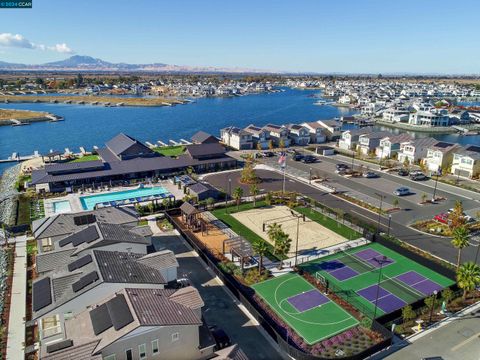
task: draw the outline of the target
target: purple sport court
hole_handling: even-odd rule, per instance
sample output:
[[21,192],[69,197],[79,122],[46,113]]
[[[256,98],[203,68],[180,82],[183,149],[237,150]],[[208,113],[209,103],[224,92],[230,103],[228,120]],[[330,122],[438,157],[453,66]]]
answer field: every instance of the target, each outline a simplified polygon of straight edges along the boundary
[[313,289],[308,291],[294,296],[287,299],[287,300],[298,312],[303,312],[322,305],[330,301],[328,298],[315,289]]
[[435,282],[426,278],[422,275],[414,271],[409,271],[405,273],[397,276],[396,279],[402,282],[425,295],[430,295],[434,293],[434,291],[439,291],[443,289],[443,287]]
[[346,265],[339,260],[334,260],[330,261],[327,261],[320,264],[320,269],[321,269],[327,272],[338,280],[343,281],[358,275],[358,272]]
[[383,267],[387,266],[395,262],[393,259],[387,257],[383,259],[384,255],[373,249],[369,248],[368,248],[352,254],[358,258],[363,260],[367,262],[371,265],[376,268]]
[[[366,288],[357,291],[357,294],[361,296],[370,302],[374,305],[377,301],[377,307],[381,309],[385,313],[389,313],[401,308],[406,305],[406,302],[396,296],[390,292],[383,288],[377,285],[373,285]],[[378,293],[378,299],[377,296],[377,291]]]

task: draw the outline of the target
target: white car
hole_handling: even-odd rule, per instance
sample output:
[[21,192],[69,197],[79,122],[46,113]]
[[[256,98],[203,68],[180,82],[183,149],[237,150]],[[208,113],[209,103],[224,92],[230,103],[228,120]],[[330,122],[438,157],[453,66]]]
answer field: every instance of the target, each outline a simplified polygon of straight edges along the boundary
[[409,188],[405,187],[401,187],[397,189],[392,193],[397,196],[402,196],[409,195],[411,193]]

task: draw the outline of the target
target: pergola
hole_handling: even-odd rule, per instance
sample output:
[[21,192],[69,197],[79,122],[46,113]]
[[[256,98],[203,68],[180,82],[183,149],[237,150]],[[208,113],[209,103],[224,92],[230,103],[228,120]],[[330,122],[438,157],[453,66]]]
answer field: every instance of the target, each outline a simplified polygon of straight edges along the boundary
[[232,261],[234,261],[234,255],[239,256],[240,260],[242,271],[244,270],[244,263],[246,259],[253,257],[254,253],[253,249],[250,242],[248,242],[244,237],[238,236],[233,238],[227,239],[223,242],[223,253],[225,254],[228,249],[231,254]]
[[199,223],[197,220],[197,215],[201,213],[200,212],[196,207],[191,204],[187,202],[184,202],[180,207],[182,218],[187,227],[193,229],[193,230],[198,229],[199,225]]
[[46,153],[41,155],[43,163],[44,161],[45,163],[45,158],[48,158],[48,161],[51,162],[52,162],[57,156],[60,161],[62,158],[63,153],[62,153],[59,151],[51,151],[53,152]]

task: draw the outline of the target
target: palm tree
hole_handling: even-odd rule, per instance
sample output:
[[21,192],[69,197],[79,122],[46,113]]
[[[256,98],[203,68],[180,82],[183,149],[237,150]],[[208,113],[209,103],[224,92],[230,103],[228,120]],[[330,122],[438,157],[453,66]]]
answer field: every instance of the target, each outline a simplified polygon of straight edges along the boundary
[[463,249],[469,245],[468,240],[469,236],[469,232],[468,229],[463,226],[459,227],[458,227],[453,230],[453,238],[451,242],[454,247],[458,249],[457,264],[457,269],[459,268],[461,260],[461,253]]
[[276,223],[269,224],[267,228],[267,235],[271,243],[275,243],[275,239],[278,233],[282,232],[282,230],[281,225],[275,222]]
[[[290,239],[288,234],[282,231],[280,231],[280,232],[276,234],[274,242],[274,252],[280,259],[286,257],[290,250],[292,240]],[[278,269],[281,270],[282,268],[283,262],[284,261],[280,260]]]
[[269,248],[266,242],[262,240],[259,240],[252,243],[253,251],[254,249],[255,253],[259,255],[259,265],[258,269],[259,273],[260,273],[263,266],[263,257],[268,253],[269,249]]
[[240,187],[236,187],[233,192],[232,196],[235,201],[236,201],[237,205],[237,211],[239,208],[239,204],[240,206],[241,199],[243,195],[243,189]]
[[480,284],[480,266],[472,262],[468,262],[461,265],[457,270],[457,282],[459,287],[463,289],[464,293],[463,294],[463,298],[465,301],[468,291],[472,291],[476,286]]
[[259,189],[257,185],[256,184],[252,184],[249,189],[251,196],[253,196],[253,206],[256,207],[256,197],[259,193]]
[[163,199],[162,202],[163,208],[164,206],[164,210],[168,210],[169,202],[171,202],[167,199]]

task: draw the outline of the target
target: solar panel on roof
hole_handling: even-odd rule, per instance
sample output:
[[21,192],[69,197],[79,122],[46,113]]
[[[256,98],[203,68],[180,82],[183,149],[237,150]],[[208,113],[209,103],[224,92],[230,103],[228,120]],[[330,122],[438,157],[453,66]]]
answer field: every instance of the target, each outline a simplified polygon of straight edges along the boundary
[[79,226],[84,225],[90,224],[96,222],[96,218],[94,214],[88,214],[84,215],[74,216],[74,221],[75,225]]
[[80,278],[79,280],[72,284],[72,288],[74,292],[77,292],[81,290],[88,285],[98,280],[99,279],[97,271],[93,271]]
[[130,311],[129,307],[123,294],[120,294],[106,303],[108,311],[110,315],[111,320],[115,330],[119,330],[134,321],[134,319]]
[[74,261],[69,264],[68,265],[68,270],[71,271],[78,269],[92,262],[92,258],[90,254],[86,255],[81,258]]
[[469,151],[476,152],[480,152],[480,148],[479,146],[475,146],[474,145],[467,147],[468,152]]
[[71,236],[71,241],[73,246],[77,246],[84,243],[85,242],[89,243],[98,239],[99,235],[95,226],[90,226],[76,233]]
[[435,144],[435,147],[442,148],[446,148],[453,145],[453,144],[445,142],[437,142],[439,143]]
[[33,283],[33,311],[37,311],[51,304],[52,303],[51,286],[51,282],[49,277],[48,277]]
[[98,335],[113,326],[106,303],[105,303],[90,311],[89,313],[91,320],[95,336]]

